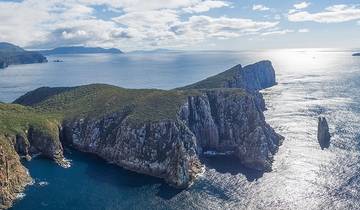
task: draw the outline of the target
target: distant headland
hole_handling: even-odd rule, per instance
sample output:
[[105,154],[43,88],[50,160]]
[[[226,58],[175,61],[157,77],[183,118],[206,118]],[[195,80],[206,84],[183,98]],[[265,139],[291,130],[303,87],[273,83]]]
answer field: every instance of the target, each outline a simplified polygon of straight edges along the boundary
[[32,51],[27,51],[20,47],[10,43],[4,42],[0,42],[0,69],[8,67],[9,65],[18,64],[42,63],[47,62],[47,59],[43,55],[38,52]]
[[46,55],[65,54],[95,54],[99,53],[116,54],[120,54],[124,53],[120,50],[115,48],[111,48],[107,49],[99,47],[92,47],[74,46],[71,46],[67,47],[60,47],[48,50],[43,50],[39,51],[41,54]]

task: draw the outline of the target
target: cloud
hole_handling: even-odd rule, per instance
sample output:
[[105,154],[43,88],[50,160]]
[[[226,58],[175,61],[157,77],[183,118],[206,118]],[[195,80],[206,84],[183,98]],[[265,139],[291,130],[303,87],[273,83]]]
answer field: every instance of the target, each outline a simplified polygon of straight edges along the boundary
[[[164,47],[177,47],[190,46],[195,43],[205,42],[209,39],[226,39],[253,34],[260,34],[278,26],[279,21],[258,21],[246,18],[214,17],[196,14],[216,8],[232,6],[230,2],[217,0],[153,0],[149,1],[131,0],[25,0],[19,2],[6,2],[0,1],[0,40],[12,42],[21,46],[33,48],[50,48],[58,46],[75,45],[110,47],[116,47],[127,50],[150,48],[159,46]],[[110,17],[106,18],[97,17],[98,12],[107,12],[112,10]],[[105,6],[99,11],[98,5]]]
[[271,9],[263,5],[259,4],[255,5],[253,5],[252,10],[257,11],[266,11]]
[[204,41],[209,38],[226,39],[237,37],[262,31],[269,29],[278,25],[278,22],[256,21],[249,19],[234,18],[222,17],[216,18],[208,16],[202,15],[191,16],[188,20],[183,21],[174,10],[163,10],[159,11],[129,13],[113,19],[116,22],[126,27],[125,32],[131,37],[130,41],[143,45],[158,46],[178,46],[186,44],[190,45],[196,43]]
[[360,8],[356,6],[342,5],[332,5],[334,6],[326,7],[324,11],[316,13],[310,13],[306,11],[296,12],[289,14],[288,17],[289,21],[295,22],[299,22],[310,21],[321,23],[337,23],[351,21],[360,19]]
[[309,2],[300,2],[302,3],[295,4],[293,5],[295,9],[300,10],[300,9],[304,9],[310,6],[312,4]]
[[310,32],[310,30],[305,28],[303,29],[299,29],[298,32],[301,33],[306,33]]
[[261,34],[262,36],[277,35],[284,35],[288,33],[293,33],[294,31],[295,30],[286,29],[284,30],[280,30],[265,32]]
[[207,1],[203,1],[198,4],[182,9],[186,12],[191,13],[197,13],[209,11],[210,9],[217,8],[226,7],[230,6],[230,3],[223,1],[205,0]]

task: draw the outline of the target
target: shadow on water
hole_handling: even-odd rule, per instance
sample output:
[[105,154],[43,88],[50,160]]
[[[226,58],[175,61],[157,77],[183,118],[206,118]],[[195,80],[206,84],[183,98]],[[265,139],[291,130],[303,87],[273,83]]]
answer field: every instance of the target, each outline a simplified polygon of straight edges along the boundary
[[156,196],[163,198],[161,199],[169,200],[174,197],[182,191],[181,189],[177,189],[168,185],[166,182],[159,178],[137,173],[123,168],[113,164],[108,163],[104,163],[105,161],[96,155],[92,154],[79,152],[72,149],[67,149],[67,153],[78,153],[77,157],[77,161],[83,161],[88,163],[86,169],[86,174],[92,179],[96,180],[96,182],[106,183],[112,186],[120,188],[139,188],[147,186],[159,185],[158,190]]
[[220,173],[224,174],[225,173],[229,173],[232,175],[243,174],[246,178],[247,180],[251,182],[256,180],[262,177],[264,173],[263,171],[260,171],[252,169],[246,167],[240,163],[239,159],[234,156],[220,155],[217,155],[213,156],[205,156],[201,157],[201,160],[203,164],[205,164],[208,168],[213,169]]

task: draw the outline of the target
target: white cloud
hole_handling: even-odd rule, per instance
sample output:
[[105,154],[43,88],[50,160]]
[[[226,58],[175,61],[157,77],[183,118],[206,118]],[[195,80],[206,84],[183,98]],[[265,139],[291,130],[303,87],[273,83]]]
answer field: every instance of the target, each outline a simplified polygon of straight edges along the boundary
[[[137,44],[140,42],[145,45],[157,46],[159,45],[163,46],[174,45],[179,46],[185,43],[189,45],[203,41],[209,38],[226,39],[237,37],[266,30],[276,26],[279,22],[260,22],[247,19],[222,17],[216,18],[205,16],[191,16],[187,21],[182,21],[173,10],[162,10],[162,11],[146,13],[142,12],[138,13],[130,13],[114,19],[116,22],[126,26],[126,33],[131,37],[130,40],[137,40]],[[148,27],[150,23],[152,27]]]
[[303,29],[299,29],[298,32],[301,33],[306,33],[310,32],[310,30],[305,28]]
[[261,34],[262,36],[277,35],[284,35],[289,33],[293,33],[294,31],[295,30],[286,29],[284,30],[278,30],[265,32]]
[[[91,46],[114,47],[129,50],[142,48],[190,46],[195,43],[203,42],[210,38],[219,39],[225,39],[252,34],[259,34],[271,29],[278,25],[278,21],[258,21],[244,18],[214,17],[203,15],[193,15],[193,13],[205,12],[213,8],[232,6],[230,2],[217,0],[152,0],[146,1],[132,0],[24,0],[20,2],[0,2],[0,40],[12,42],[21,46],[26,46],[34,48],[47,48],[66,45],[86,45]],[[105,12],[109,10],[116,11],[120,16],[105,19],[97,18],[95,5],[102,5],[106,7]]]
[[310,6],[312,4],[309,2],[300,2],[302,3],[295,4],[293,5],[295,9],[301,10],[299,9],[304,9]]
[[328,7],[327,6],[324,11],[316,13],[310,13],[305,11],[299,12],[295,12],[288,15],[288,17],[289,21],[296,22],[311,21],[321,23],[337,23],[351,21],[360,19],[360,8],[356,6],[340,5],[336,5]]
[[230,5],[230,3],[224,1],[206,0],[204,1],[203,1],[198,4],[182,9],[186,12],[191,13],[197,13],[209,11],[210,9],[217,8],[226,7]]
[[266,11],[271,9],[263,5],[259,4],[255,5],[253,5],[252,10],[257,11]]

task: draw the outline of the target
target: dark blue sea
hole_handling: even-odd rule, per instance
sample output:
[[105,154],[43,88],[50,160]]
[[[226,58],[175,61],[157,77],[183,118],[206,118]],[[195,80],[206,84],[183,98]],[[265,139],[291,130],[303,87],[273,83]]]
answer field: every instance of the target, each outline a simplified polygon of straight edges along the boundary
[[[24,163],[34,180],[34,184],[27,187],[24,193],[14,206],[13,210],[106,210],[129,209],[295,209],[360,209],[360,57],[352,57],[349,50],[307,49],[289,50],[238,52],[221,51],[205,52],[135,53],[120,55],[81,55],[49,56],[49,63],[11,66],[0,71],[0,101],[9,102],[28,91],[43,86],[72,86],[93,83],[105,83],[130,88],[152,88],[169,89],[191,83],[223,71],[239,63],[244,65],[265,59],[271,60],[276,70],[278,85],[264,91],[267,106],[266,119],[274,128],[286,138],[275,157],[272,172],[262,174],[242,167],[236,159],[223,157],[202,159],[206,166],[206,172],[188,190],[174,190],[159,179],[134,173],[109,164],[95,156],[78,152],[68,148],[65,152],[66,157],[72,161],[72,166],[66,169],[59,167],[51,161],[40,157]],[[330,149],[321,150],[316,139],[317,119],[319,115],[327,116],[332,136]],[[65,61],[61,63],[51,62],[56,59]]]

